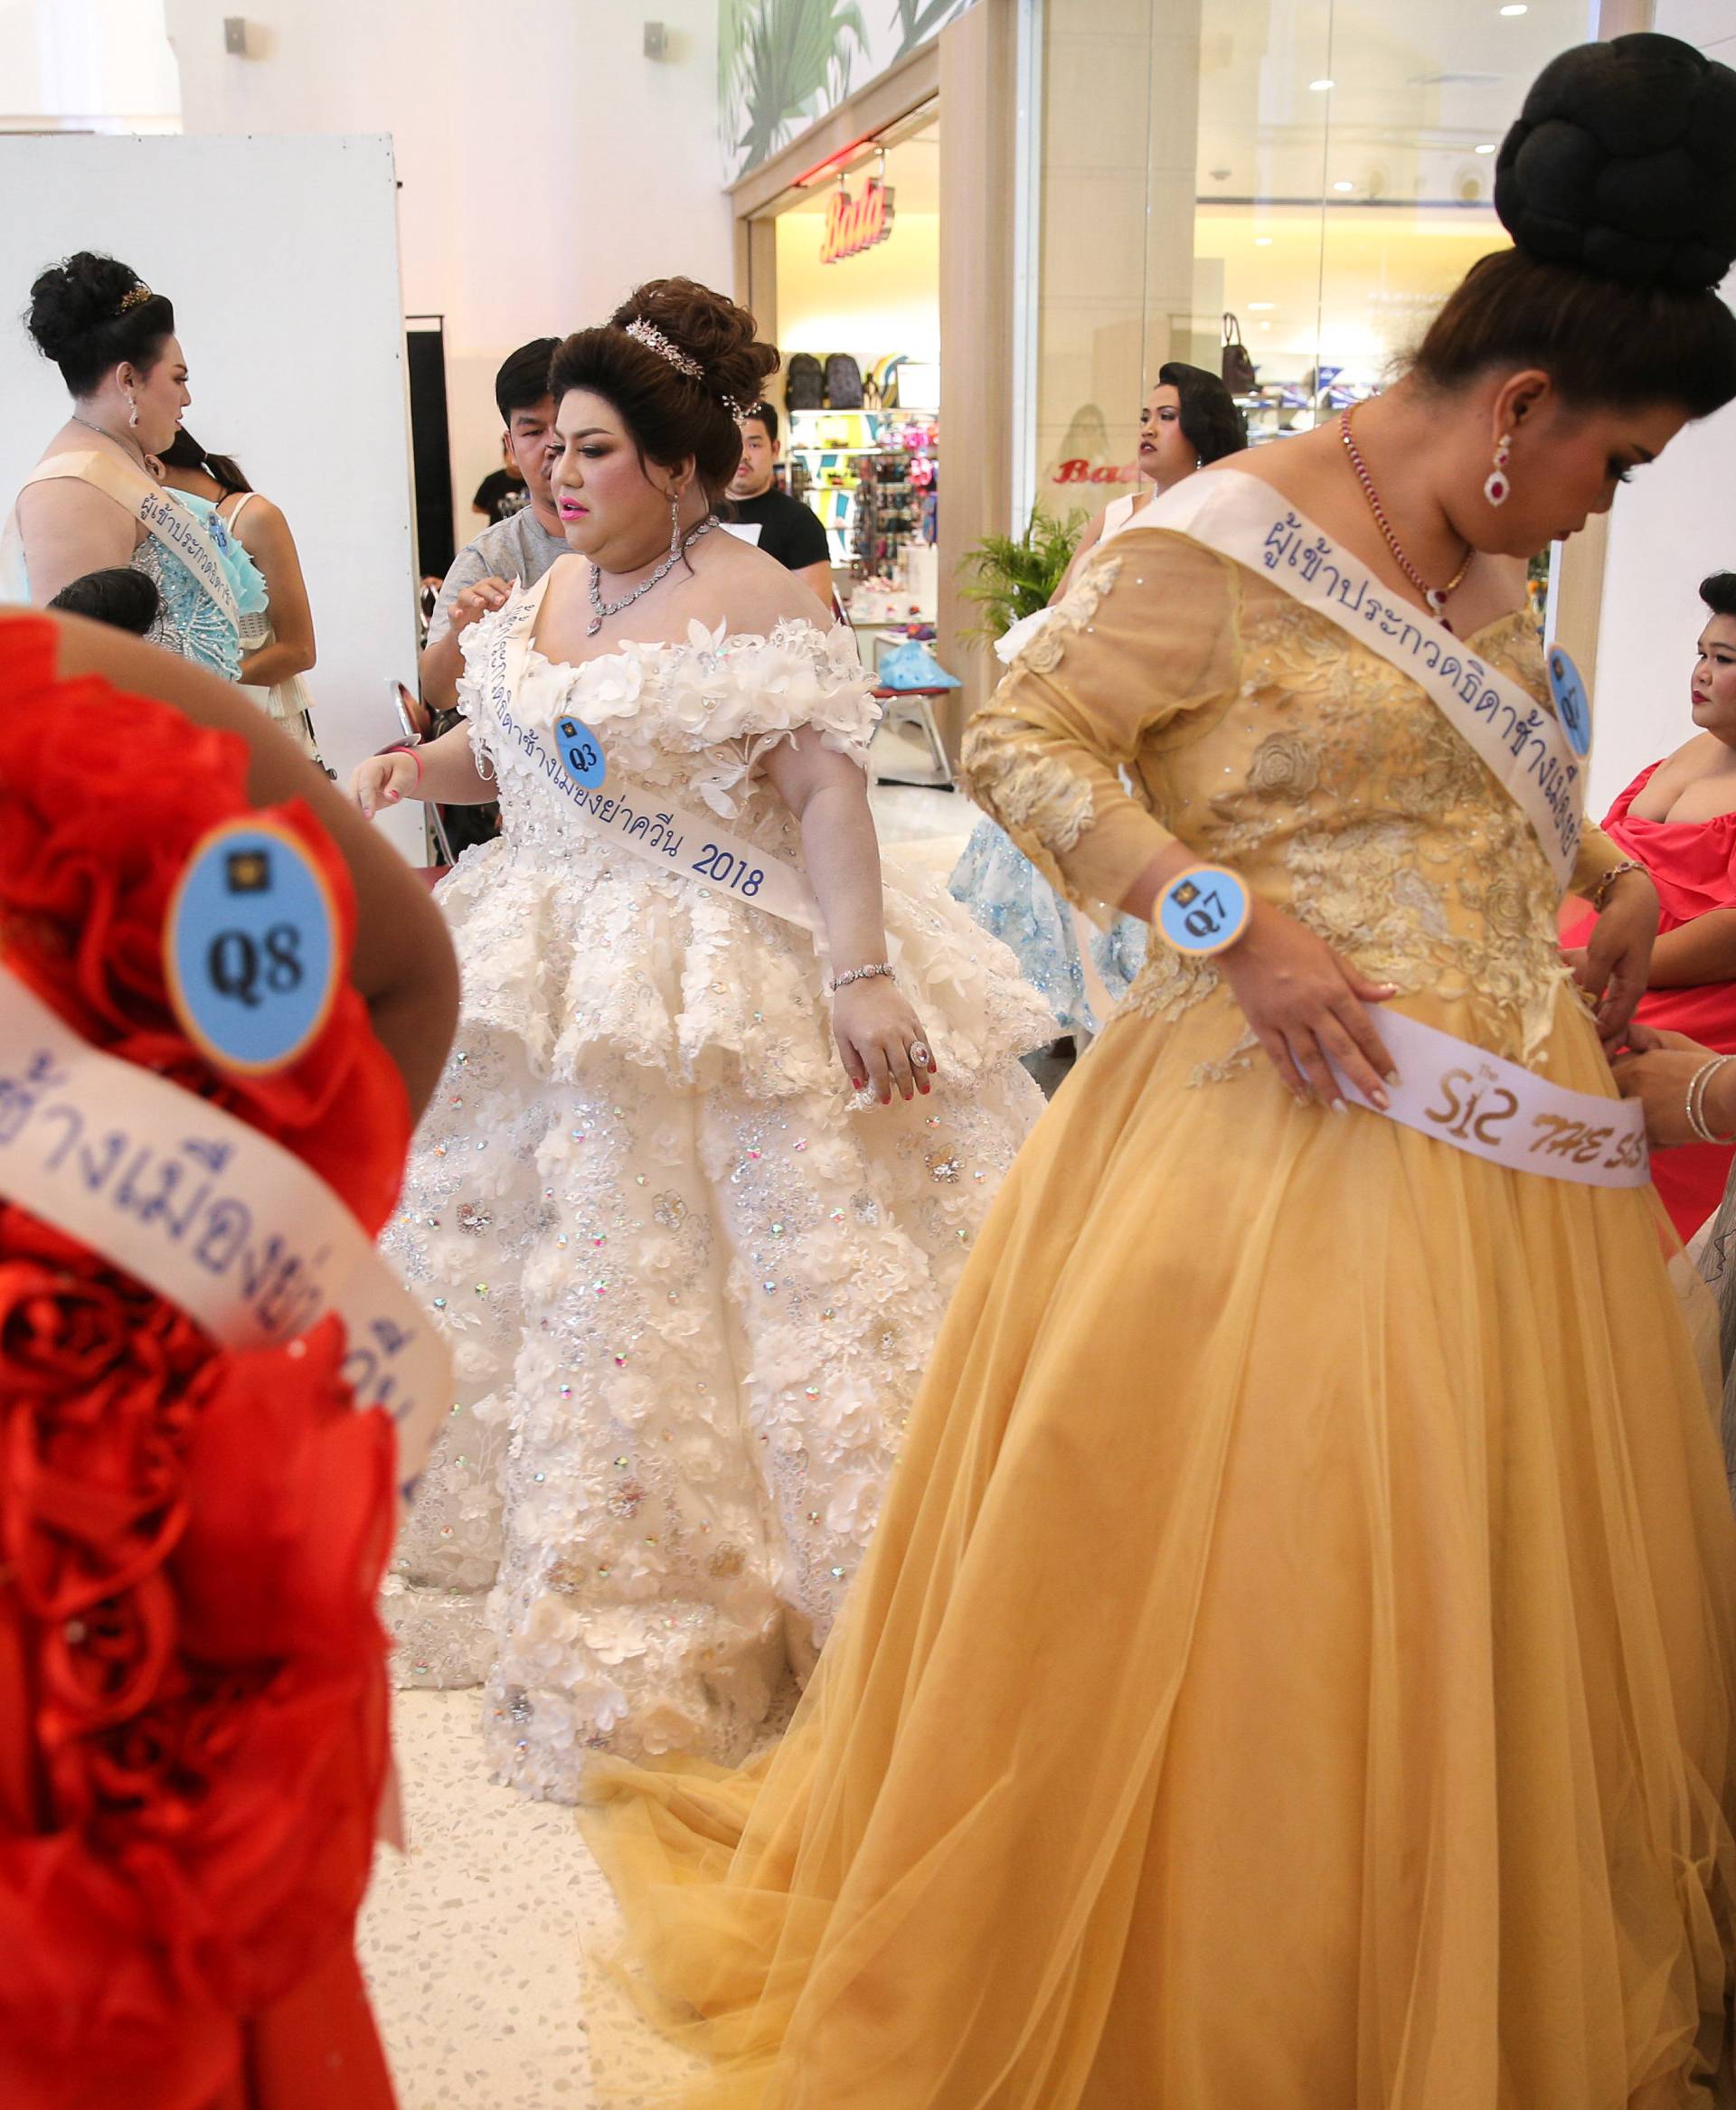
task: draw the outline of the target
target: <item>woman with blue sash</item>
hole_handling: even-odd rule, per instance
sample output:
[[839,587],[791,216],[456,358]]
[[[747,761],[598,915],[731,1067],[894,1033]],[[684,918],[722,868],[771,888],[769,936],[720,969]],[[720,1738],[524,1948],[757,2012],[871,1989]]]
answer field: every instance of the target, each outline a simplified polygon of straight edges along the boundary
[[129,566],[149,576],[159,589],[160,608],[148,639],[235,682],[241,671],[240,625],[265,598],[250,559],[174,493],[161,487],[146,461],[171,444],[191,397],[172,304],[112,258],[80,252],[42,272],[32,287],[28,327],[41,352],[59,364],[74,408],[24,482],[0,540],[0,597],[44,606],[73,580],[101,569]]
[[[1607,507],[1685,424],[1736,397],[1736,319],[1712,291],[1736,253],[1725,143],[1736,126],[1736,75],[1675,40],[1644,34],[1566,52],[1537,81],[1498,161],[1497,204],[1517,246],[1480,260],[1433,324],[1410,375],[1348,419],[1192,476],[1091,560],[1037,654],[1017,660],[965,744],[971,790],[1051,880],[1101,921],[1125,909],[1154,925],[1151,955],[1119,1013],[1028,1140],[975,1246],[937,1346],[870,1555],[783,1745],[741,1771],[596,1761],[590,1833],[615,1880],[646,1998],[712,2065],[676,2101],[738,2110],[1647,2110],[1706,2104],[1726,2051],[1736,1869],[1736,1540],[1691,1314],[1705,1316],[1647,1185],[1639,1112],[1618,1098],[1607,1061],[1644,986],[1657,896],[1581,816],[1589,710],[1564,654],[1545,669],[1524,603],[1523,559]],[[1601,908],[1577,985],[1558,954],[1555,911],[1570,885]]]

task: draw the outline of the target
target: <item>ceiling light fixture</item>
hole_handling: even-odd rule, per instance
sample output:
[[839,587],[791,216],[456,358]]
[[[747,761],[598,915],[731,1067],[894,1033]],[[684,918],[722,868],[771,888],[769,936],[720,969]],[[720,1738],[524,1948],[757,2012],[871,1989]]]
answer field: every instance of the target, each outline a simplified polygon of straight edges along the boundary
[[1271,246],[1274,239],[1269,235],[1254,237],[1254,246]]
[[1514,0],[1514,4],[1505,5],[1500,7],[1499,14],[1505,17],[1516,17],[1524,15],[1528,11],[1527,5],[1523,4],[1523,0]]
[[1477,144],[1474,149],[1475,154],[1481,156],[1494,155],[1497,148],[1494,142]]
[[1340,180],[1334,183],[1333,188],[1336,193],[1346,193],[1354,192],[1354,184],[1349,180]]
[[1310,90],[1316,92],[1331,91],[1336,84],[1332,78],[1320,78],[1311,80],[1308,84]]

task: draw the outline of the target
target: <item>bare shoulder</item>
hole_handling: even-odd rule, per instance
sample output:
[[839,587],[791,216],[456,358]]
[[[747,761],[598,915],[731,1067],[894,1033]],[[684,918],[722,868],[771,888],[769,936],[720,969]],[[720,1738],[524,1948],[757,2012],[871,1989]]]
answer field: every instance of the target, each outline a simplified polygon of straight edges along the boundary
[[23,528],[52,528],[64,524],[123,523],[129,545],[137,541],[140,532],[118,501],[81,477],[58,476],[26,485],[19,493],[16,503],[19,520]]
[[694,615],[712,626],[722,621],[732,633],[767,634],[786,621],[804,621],[824,631],[833,627],[834,615],[799,578],[769,554],[730,534],[712,534],[695,553],[695,577],[691,589]]
[[1286,497],[1304,505],[1322,489],[1335,485],[1342,461],[1341,445],[1333,428],[1317,428],[1306,433],[1292,435],[1243,449],[1197,472],[1200,476],[1231,475],[1248,476],[1267,484]]
[[1729,749],[1713,734],[1700,731],[1668,756],[1658,767],[1658,774],[1669,776],[1682,781],[1712,772],[1728,758]]
[[262,550],[294,546],[287,518],[276,504],[262,494],[253,492],[228,518],[231,519],[234,534],[244,548],[256,556]]

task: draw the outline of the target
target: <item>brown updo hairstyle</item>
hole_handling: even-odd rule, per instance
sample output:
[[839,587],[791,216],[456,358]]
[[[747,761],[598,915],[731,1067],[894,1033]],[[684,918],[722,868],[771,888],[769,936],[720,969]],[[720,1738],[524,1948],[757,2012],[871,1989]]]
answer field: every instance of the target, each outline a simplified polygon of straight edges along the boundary
[[76,400],[90,396],[105,376],[124,361],[146,372],[156,363],[175,329],[174,309],[168,297],[154,292],[142,300],[132,298],[143,287],[136,271],[108,256],[80,251],[42,272],[33,284],[25,325],[42,354],[58,364],[68,390]]
[[[557,404],[572,389],[592,391],[611,404],[633,438],[641,460],[671,469],[691,456],[699,483],[712,505],[719,504],[741,461],[741,437],[735,412],[759,404],[766,381],[780,363],[775,348],[757,340],[755,319],[743,307],[687,278],[646,281],[617,309],[607,325],[579,332],[559,344],[551,365],[550,386]],[[675,348],[701,365],[701,378],[687,376],[656,351],[626,334],[626,326],[637,319],[654,325]]]

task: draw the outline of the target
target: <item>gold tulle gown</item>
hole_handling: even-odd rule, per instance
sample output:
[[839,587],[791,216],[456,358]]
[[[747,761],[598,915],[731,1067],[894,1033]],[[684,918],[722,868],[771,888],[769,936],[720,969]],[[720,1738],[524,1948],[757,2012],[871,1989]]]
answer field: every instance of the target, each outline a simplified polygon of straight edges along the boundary
[[[1338,1118],[1293,1103],[1212,969],[1161,948],[1025,1146],[957,1290],[870,1559],[783,1747],[742,1772],[597,1765],[590,1833],[627,1912],[632,1971],[712,2065],[684,2105],[758,2110],[1646,2110],[1712,2102],[1730,1970],[1736,1539],[1707,1400],[1650,1190],[1598,1190],[1497,1168],[1360,1110]],[[1172,532],[1133,530],[1103,553],[974,727],[966,756],[975,792],[1049,875],[1090,907],[1111,905],[1170,834],[1226,863],[1401,993],[1396,1007],[1587,1092],[1614,1088],[1554,947],[1556,886],[1522,816],[1420,689],[1266,580]],[[1546,693],[1533,631],[1517,616],[1473,642],[1536,696]],[[1616,861],[1591,834],[1579,883]]]

